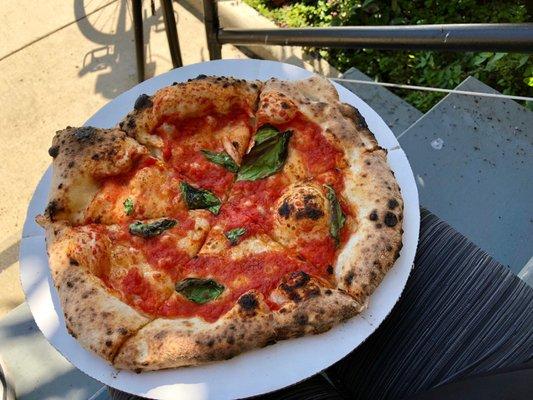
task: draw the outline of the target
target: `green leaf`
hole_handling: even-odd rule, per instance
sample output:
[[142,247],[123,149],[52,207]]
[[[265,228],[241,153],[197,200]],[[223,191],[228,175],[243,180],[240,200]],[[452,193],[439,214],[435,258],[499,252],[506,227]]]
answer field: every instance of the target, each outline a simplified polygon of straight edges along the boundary
[[246,233],[246,229],[241,227],[242,228],[236,228],[228,231],[224,233],[224,234],[231,244],[231,245],[235,245],[237,244],[240,237]]
[[255,143],[253,148],[244,158],[241,167],[237,176],[237,181],[253,181],[265,178],[272,175],[277,172],[282,168],[287,156],[288,150],[288,143],[292,133],[290,130],[263,140],[261,143]]
[[219,153],[214,152],[207,150],[200,150],[203,154],[208,160],[225,168],[229,171],[234,173],[238,171],[239,167],[227,152],[224,151]]
[[221,295],[225,288],[224,286],[211,279],[191,278],[187,278],[176,284],[175,290],[189,300],[199,304],[203,304],[216,299]]
[[274,127],[270,125],[264,125],[257,131],[254,137],[254,145],[258,145],[278,135],[279,131]]
[[328,185],[324,185],[327,191],[326,195],[330,205],[330,212],[331,216],[330,225],[330,236],[334,239],[337,246],[339,245],[340,237],[340,233],[345,223],[345,216],[341,209],[339,201],[333,188]]
[[127,198],[123,203],[124,209],[124,211],[126,215],[130,215],[133,213],[134,209],[134,203],[132,199],[131,198]]
[[221,206],[221,202],[219,198],[211,192],[205,189],[196,188],[185,182],[181,182],[180,185],[181,191],[186,203],[189,210],[200,209],[207,209],[212,213],[216,215],[218,214]]
[[531,87],[533,87],[533,77],[527,77],[525,78],[524,79],[524,83],[527,83],[525,84]]
[[139,236],[147,238],[157,236],[164,232],[164,231],[173,227],[177,224],[177,221],[173,219],[164,218],[157,220],[153,221],[144,223],[140,221],[136,221],[129,225],[129,232],[133,235]]

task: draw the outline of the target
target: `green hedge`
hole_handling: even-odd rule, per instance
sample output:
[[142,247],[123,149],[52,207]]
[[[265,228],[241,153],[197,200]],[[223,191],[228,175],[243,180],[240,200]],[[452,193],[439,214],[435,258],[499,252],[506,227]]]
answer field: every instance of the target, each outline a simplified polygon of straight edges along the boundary
[[[417,51],[387,51],[368,49],[359,50],[339,49],[308,49],[324,58],[338,69],[344,71],[353,66],[370,76],[380,81],[446,88],[453,88],[468,76],[472,75],[492,87],[505,94],[531,96],[533,84],[533,56],[525,54],[484,52],[480,53]],[[446,23],[524,22],[528,20],[525,1],[491,0],[325,0],[309,0],[291,1],[283,7],[276,7],[268,0],[243,0],[248,4],[281,26],[297,27],[314,26],[424,24]],[[422,111],[427,111],[444,95],[437,93],[401,90],[395,90],[398,94]],[[528,107],[533,110],[533,104],[529,103]]]

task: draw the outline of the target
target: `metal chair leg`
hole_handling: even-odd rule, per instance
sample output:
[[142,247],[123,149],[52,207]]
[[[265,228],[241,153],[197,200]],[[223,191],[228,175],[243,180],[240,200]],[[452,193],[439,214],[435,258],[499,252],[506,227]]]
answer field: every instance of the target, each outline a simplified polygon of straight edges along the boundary
[[183,65],[181,55],[178,36],[177,28],[172,5],[172,0],[161,0],[166,32],[169,46],[172,63],[175,69]]
[[207,39],[207,43],[210,59],[211,60],[221,59],[221,46],[218,40],[219,20],[218,15],[218,11],[217,0],[203,0],[204,14],[204,23],[206,34]]
[[142,0],[132,0],[132,9],[134,30],[136,51],[136,59],[137,65],[138,81],[140,82],[144,81],[145,71],[145,62],[144,45],[143,32],[142,9]]

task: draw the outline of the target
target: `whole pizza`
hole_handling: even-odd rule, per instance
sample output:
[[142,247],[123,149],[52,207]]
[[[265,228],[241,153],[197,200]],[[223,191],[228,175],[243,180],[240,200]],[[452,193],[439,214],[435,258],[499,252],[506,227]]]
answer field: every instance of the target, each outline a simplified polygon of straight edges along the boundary
[[227,359],[248,350],[303,335],[321,333],[363,311],[369,297],[398,258],[401,247],[403,203],[398,185],[387,163],[386,151],[379,146],[358,110],[341,102],[333,85],[320,75],[296,82],[271,79],[263,82],[201,75],[196,78],[161,89],[152,96],[140,95],[132,110],[114,129],[68,128],[57,132],[48,153],[53,159],[53,180],[47,209],[36,219],[45,228],[50,267],[70,334],[83,345],[119,368],[138,371],[180,367]]

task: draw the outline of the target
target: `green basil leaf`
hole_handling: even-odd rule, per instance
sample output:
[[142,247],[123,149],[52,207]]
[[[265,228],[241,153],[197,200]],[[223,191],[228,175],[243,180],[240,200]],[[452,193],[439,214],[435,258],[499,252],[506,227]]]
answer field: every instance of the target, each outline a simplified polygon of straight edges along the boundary
[[173,227],[177,224],[177,220],[166,218],[153,221],[144,223],[140,221],[136,221],[129,225],[129,232],[133,235],[139,236],[147,238],[157,236],[164,232],[164,231]]
[[293,132],[287,131],[270,138],[260,143],[255,143],[251,150],[244,158],[241,167],[237,176],[237,181],[253,181],[265,178],[272,175],[277,172],[282,168],[287,156],[288,150],[288,142]]
[[239,167],[236,163],[227,152],[224,151],[219,153],[214,152],[207,150],[201,150],[202,153],[208,160],[225,168],[229,171],[234,173],[238,171]]
[[133,213],[134,209],[134,203],[131,198],[127,198],[123,203],[124,209],[124,211],[126,215],[130,215]]
[[205,209],[209,210],[213,214],[217,215],[219,211],[221,206],[221,202],[219,198],[211,192],[204,189],[196,188],[185,182],[181,182],[180,185],[181,190],[186,203],[189,210],[200,209]]
[[324,185],[327,191],[326,195],[330,205],[330,215],[331,213],[330,227],[329,231],[337,246],[339,245],[340,237],[340,233],[345,223],[345,216],[342,210],[334,189],[328,185]]
[[264,125],[257,131],[254,137],[254,145],[257,145],[262,143],[278,135],[279,131],[274,127],[270,125]]
[[225,288],[224,286],[211,279],[191,278],[187,278],[176,284],[175,289],[176,291],[191,301],[201,304],[214,300],[221,295]]
[[241,227],[242,228],[236,228],[228,231],[224,233],[224,234],[231,244],[231,245],[235,245],[237,244],[240,237],[246,233],[246,229]]

